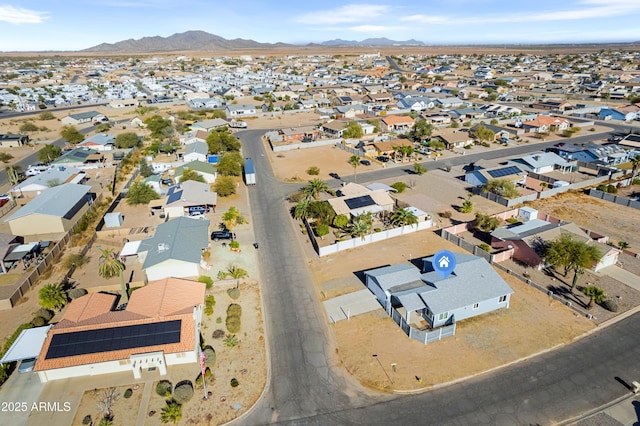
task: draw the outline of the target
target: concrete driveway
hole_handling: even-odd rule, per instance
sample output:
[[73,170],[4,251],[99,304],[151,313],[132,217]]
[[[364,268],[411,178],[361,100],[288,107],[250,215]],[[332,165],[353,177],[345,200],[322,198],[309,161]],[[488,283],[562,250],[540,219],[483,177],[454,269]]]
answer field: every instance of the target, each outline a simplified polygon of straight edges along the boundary
[[0,390],[0,403],[2,403],[2,411],[0,423],[8,425],[22,425],[26,424],[28,418],[31,413],[34,403],[39,403],[41,394],[44,386],[40,381],[36,372],[20,373],[16,369],[6,383],[5,382]]
[[614,265],[603,268],[599,272],[612,278],[638,291],[640,291],[640,277],[615,265]]
[[333,298],[323,302],[325,310],[330,321],[334,323],[343,320],[348,319],[349,317],[369,312],[378,309],[382,309],[375,296],[367,289],[357,291]]

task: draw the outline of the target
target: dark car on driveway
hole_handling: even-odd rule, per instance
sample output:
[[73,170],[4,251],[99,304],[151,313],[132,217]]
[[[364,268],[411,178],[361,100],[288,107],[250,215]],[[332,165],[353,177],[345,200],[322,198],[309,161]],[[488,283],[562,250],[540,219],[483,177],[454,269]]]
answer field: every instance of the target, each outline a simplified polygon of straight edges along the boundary
[[389,161],[390,159],[389,157],[385,156],[378,156],[377,159],[379,161],[385,163]]
[[217,231],[213,231],[211,234],[211,240],[216,241],[225,239],[228,240],[232,240],[236,238],[235,234],[230,231],[226,230],[221,230]]
[[371,161],[369,160],[364,159],[360,161],[361,164],[367,166],[371,165]]

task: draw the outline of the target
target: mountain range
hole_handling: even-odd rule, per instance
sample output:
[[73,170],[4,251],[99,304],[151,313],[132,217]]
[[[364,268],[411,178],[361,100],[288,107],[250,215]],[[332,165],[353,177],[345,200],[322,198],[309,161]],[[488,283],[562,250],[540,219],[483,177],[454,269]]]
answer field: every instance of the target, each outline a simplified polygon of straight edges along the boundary
[[[295,45],[282,43],[263,43],[252,40],[242,39],[234,39],[230,40],[204,31],[189,31],[165,37],[156,36],[150,37],[145,37],[136,40],[130,39],[114,43],[103,43],[83,50],[80,52],[103,53],[146,53],[180,51],[223,51],[243,49],[264,49],[282,47],[291,47]],[[385,38],[371,38],[359,41],[337,39],[318,43],[312,43],[307,46],[386,46],[403,45],[424,46],[424,43],[416,40],[396,41]]]

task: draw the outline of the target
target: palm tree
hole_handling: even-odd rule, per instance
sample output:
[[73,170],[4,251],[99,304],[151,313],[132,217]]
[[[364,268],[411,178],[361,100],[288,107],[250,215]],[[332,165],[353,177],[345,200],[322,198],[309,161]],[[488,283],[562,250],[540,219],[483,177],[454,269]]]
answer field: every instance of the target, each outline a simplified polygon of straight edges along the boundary
[[632,177],[633,179],[636,175],[637,170],[640,168],[640,155],[636,155],[631,161],[632,171]]
[[418,219],[416,215],[412,211],[405,209],[397,209],[392,213],[390,220],[393,225],[397,226],[414,225],[418,223]]
[[370,232],[372,227],[372,220],[371,213],[366,213],[356,217],[353,221],[349,229],[352,235],[360,236],[363,240]]
[[177,424],[181,420],[182,414],[182,406],[175,401],[167,402],[167,405],[162,409],[161,414],[161,423],[170,423]]
[[227,274],[238,281],[236,287],[239,287],[239,280],[248,276],[248,272],[245,270],[235,265],[230,265],[227,269]]
[[128,302],[128,297],[127,290],[124,281],[123,273],[125,266],[116,256],[113,249],[108,248],[104,249],[100,249],[101,253],[99,260],[100,261],[98,272],[100,276],[106,279],[109,279],[115,276],[119,276],[120,278],[122,298],[123,302]]
[[303,199],[297,203],[294,209],[294,218],[297,219],[304,219],[308,217],[310,213],[311,200],[309,198],[305,198]]
[[401,154],[402,152],[402,162],[404,162],[407,157],[409,157],[414,154],[415,150],[412,146],[407,146],[409,145],[405,146],[402,146],[400,149]]
[[583,289],[583,293],[590,298],[587,308],[589,310],[593,308],[594,303],[601,303],[605,298],[604,290],[598,287],[594,286],[589,286]]
[[44,286],[39,292],[39,303],[43,308],[53,310],[57,310],[62,308],[67,302],[67,294],[64,290],[62,284],[51,283]]
[[352,155],[349,159],[349,165],[350,163],[353,167],[354,171],[354,184],[356,181],[356,170],[358,166],[360,163],[360,157],[357,155]]
[[319,199],[321,191],[326,193],[330,191],[330,189],[326,183],[319,179],[316,178],[309,181],[308,182],[303,189],[304,194],[308,197],[312,197],[317,200]]

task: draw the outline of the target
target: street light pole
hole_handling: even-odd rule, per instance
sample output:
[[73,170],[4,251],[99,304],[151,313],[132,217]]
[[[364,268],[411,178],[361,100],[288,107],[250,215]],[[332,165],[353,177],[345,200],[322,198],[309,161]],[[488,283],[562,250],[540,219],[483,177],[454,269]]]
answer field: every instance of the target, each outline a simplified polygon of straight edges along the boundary
[[379,359],[377,354],[372,354],[372,358],[373,356],[377,361],[384,373],[387,378],[390,382],[392,385],[394,382],[387,372],[383,365]]

